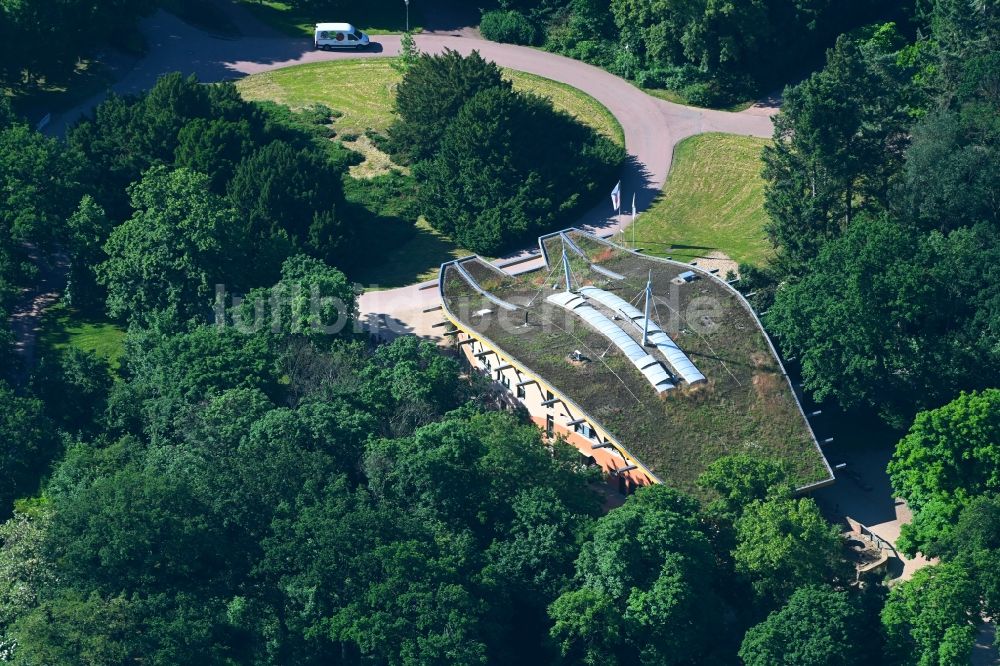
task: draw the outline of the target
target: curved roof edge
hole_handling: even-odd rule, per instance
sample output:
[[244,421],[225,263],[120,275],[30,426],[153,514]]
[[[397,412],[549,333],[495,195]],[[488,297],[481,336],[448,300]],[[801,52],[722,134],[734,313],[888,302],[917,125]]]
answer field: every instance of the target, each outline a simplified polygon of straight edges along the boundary
[[759,317],[742,293],[717,275],[710,273],[699,267],[669,259],[649,255],[625,248],[585,230],[575,227],[571,227],[539,237],[538,243],[546,266],[550,267],[549,258],[544,246],[544,241],[551,237],[574,232],[581,234],[599,243],[644,259],[684,268],[693,271],[701,276],[715,281],[736,297],[744,309],[750,314],[764,338],[785,380],[808,430],[814,446],[820,457],[827,472],[827,478],[819,481],[796,488],[797,493],[806,493],[833,484],[836,477],[821,447],[814,431],[803,409],[798,395],[771,339]]
[[442,310],[455,328],[488,345],[496,351],[501,352],[503,357],[520,371],[534,377],[563,402],[577,412],[591,424],[595,424],[608,435],[608,444],[618,451],[621,456],[632,463],[637,465],[652,482],[659,484],[663,483],[662,479],[644,464],[639,457],[634,454],[601,424],[600,420],[594,418],[575,401],[560,390],[551,382],[490,339],[480,333],[465,326],[450,309],[444,295],[445,272],[450,265],[473,258],[479,255],[470,255],[465,257],[442,263],[439,269],[438,290],[442,305]]

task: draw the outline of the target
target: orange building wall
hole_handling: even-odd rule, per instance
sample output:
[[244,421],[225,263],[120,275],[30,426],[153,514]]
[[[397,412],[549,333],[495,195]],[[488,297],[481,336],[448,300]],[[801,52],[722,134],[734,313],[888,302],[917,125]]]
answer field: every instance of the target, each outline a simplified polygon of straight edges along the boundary
[[[542,404],[546,399],[546,391],[551,390],[555,398],[562,398],[555,387],[547,387],[526,369],[522,370],[516,366],[499,372],[499,377],[496,368],[512,363],[495,350],[478,340],[467,342],[471,337],[460,329],[455,341],[462,343],[460,349],[472,367],[486,373],[485,361],[489,362],[491,379],[505,387],[511,397],[526,408],[535,424],[544,432],[548,414],[553,417],[553,433],[561,436],[585,456],[590,457],[604,470],[609,482],[620,491],[629,492],[641,486],[649,485],[655,481],[641,465],[636,469],[622,472],[612,476],[611,471],[639,463],[627,458],[625,453],[614,446],[592,448],[601,439],[614,441],[612,436],[604,431],[600,424],[588,418],[587,422],[597,438],[589,438],[575,431],[568,423],[578,418],[586,418],[586,415],[561,400],[547,406]],[[525,386],[525,398],[516,398],[516,387],[519,382],[534,378],[536,382]],[[476,353],[488,350],[494,352],[483,358],[477,358]]]

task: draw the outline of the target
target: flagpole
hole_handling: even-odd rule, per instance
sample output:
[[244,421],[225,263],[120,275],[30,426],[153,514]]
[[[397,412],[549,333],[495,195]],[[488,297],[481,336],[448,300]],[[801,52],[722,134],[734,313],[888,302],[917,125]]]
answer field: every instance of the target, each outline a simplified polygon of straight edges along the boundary
[[616,212],[616,222],[620,228],[621,226],[621,222],[620,218],[621,212],[621,181],[619,181],[611,193],[611,195],[613,206]]
[[636,200],[635,193],[633,193],[632,204],[632,219],[631,221],[632,231],[633,251],[635,248],[635,238],[636,216]]

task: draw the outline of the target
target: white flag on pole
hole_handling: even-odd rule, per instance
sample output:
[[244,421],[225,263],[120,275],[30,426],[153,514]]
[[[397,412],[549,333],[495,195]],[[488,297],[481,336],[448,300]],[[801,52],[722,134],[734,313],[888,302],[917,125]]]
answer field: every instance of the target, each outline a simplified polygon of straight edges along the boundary
[[637,214],[636,209],[636,197],[635,193],[633,193],[631,215],[632,221],[634,224],[636,217]]
[[620,212],[621,204],[621,196],[620,185],[620,180],[613,190],[611,194],[611,198],[613,205],[614,209],[618,212]]

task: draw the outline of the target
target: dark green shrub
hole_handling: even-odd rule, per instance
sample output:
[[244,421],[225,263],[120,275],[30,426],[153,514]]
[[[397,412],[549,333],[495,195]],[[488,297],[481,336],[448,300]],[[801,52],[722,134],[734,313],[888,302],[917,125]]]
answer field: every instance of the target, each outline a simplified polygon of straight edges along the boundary
[[493,41],[525,45],[533,45],[540,42],[540,32],[528,18],[519,12],[512,10],[510,11],[491,11],[483,13],[480,25],[480,31],[484,37]]
[[510,82],[503,79],[501,71],[495,63],[484,60],[476,50],[466,57],[447,48],[441,55],[421,54],[406,71],[397,89],[396,110],[398,118],[388,131],[394,160],[400,164],[412,163],[433,157],[449,122],[453,120],[463,105],[478,92],[495,87],[511,88]]
[[616,44],[612,42],[604,40],[584,40],[579,42],[571,49],[566,53],[571,57],[602,67],[606,67],[612,63],[614,50],[618,48]]
[[564,113],[555,111],[545,99],[499,87],[478,93],[466,103],[446,129],[437,156],[414,167],[421,210],[431,224],[474,252],[491,256],[566,223],[592,200],[594,193],[609,186],[625,153],[622,148]]
[[636,76],[636,82],[640,87],[647,88],[666,88],[670,79],[670,72],[661,68],[645,70],[639,71]]

